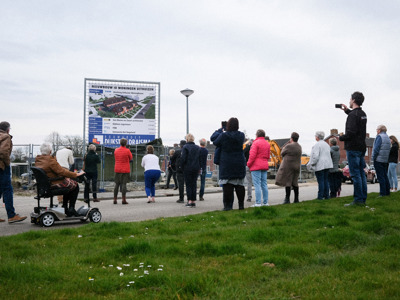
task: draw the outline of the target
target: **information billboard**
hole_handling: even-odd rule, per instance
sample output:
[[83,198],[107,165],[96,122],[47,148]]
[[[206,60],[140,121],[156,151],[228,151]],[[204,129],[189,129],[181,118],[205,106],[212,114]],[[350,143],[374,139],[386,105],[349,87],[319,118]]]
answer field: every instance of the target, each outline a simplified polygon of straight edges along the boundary
[[160,83],[152,82],[125,81],[98,79],[85,79],[85,122],[84,138],[85,142],[98,144],[110,147],[118,147],[120,143],[120,138],[126,138],[129,145],[141,144],[149,142],[159,137],[159,121]]

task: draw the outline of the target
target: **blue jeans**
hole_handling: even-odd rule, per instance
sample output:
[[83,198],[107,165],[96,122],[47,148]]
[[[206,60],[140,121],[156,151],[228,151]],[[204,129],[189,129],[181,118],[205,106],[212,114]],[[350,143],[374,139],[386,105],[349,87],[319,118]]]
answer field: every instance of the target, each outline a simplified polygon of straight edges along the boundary
[[394,189],[393,188],[397,189],[398,187],[398,182],[397,175],[396,171],[397,163],[390,162],[389,165],[388,171],[388,175],[390,187],[390,188]]
[[202,173],[198,176],[200,176],[200,187],[199,196],[201,199],[204,195],[205,187],[205,181],[207,172],[206,168],[205,170],[202,170]]
[[254,185],[256,200],[256,204],[261,204],[261,195],[262,193],[263,200],[263,204],[268,204],[268,196],[267,175],[267,171],[265,170],[259,170],[255,171],[251,171],[252,179]]
[[246,172],[247,188],[247,198],[251,200],[252,198],[252,185],[253,187],[252,177],[250,169],[246,166]]
[[353,181],[354,195],[353,193],[354,200],[352,200],[356,203],[366,204],[367,196],[367,183],[364,169],[366,165],[364,158],[364,152],[360,151],[347,151],[347,156],[350,174]]
[[329,199],[329,182],[328,177],[329,173],[329,169],[323,169],[325,170],[316,171],[315,174],[317,178],[318,186],[318,199],[322,200],[323,199]]
[[388,163],[384,163],[376,161],[374,161],[374,165],[376,172],[377,177],[380,187],[380,195],[383,196],[390,195],[390,186],[388,176],[387,177],[388,171]]
[[4,170],[0,169],[0,195],[2,195],[5,206],[7,213],[8,219],[12,218],[16,215],[15,210],[13,204],[13,190],[11,182],[11,171],[10,166],[6,166]]
[[146,194],[149,198],[149,196],[154,197],[155,195],[155,184],[159,178],[161,174],[161,171],[159,170],[148,170],[144,172],[145,178],[145,188]]

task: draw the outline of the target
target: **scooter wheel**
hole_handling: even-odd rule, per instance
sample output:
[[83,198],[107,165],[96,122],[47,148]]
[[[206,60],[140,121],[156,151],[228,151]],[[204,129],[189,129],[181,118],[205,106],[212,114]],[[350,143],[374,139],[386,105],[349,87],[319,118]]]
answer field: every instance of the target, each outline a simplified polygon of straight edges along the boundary
[[89,217],[90,221],[94,223],[97,223],[101,221],[102,216],[100,212],[101,211],[95,210],[94,210],[90,212]]
[[44,213],[40,218],[40,224],[45,227],[49,227],[53,225],[55,221],[55,218],[53,214],[51,213]]

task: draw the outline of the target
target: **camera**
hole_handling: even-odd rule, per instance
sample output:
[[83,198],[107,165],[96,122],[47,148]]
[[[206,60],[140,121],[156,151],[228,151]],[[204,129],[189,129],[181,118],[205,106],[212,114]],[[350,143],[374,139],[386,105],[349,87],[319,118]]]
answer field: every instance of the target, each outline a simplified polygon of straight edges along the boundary
[[342,108],[342,105],[340,104],[335,104],[335,108]]

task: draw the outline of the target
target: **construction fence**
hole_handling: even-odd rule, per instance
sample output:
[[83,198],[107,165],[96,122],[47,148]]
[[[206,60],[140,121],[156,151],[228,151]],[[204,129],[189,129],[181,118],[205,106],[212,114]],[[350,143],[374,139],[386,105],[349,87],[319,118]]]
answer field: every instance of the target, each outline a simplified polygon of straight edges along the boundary
[[[35,160],[37,155],[40,155],[40,145],[30,144],[24,145],[14,145],[13,150],[18,149],[22,149],[22,157],[17,159],[14,158],[12,162],[12,174],[13,178],[23,178],[29,186],[32,179],[30,168],[35,165]],[[110,181],[114,181],[114,167],[115,161],[114,156],[114,152],[116,148],[112,148],[99,145],[96,145],[96,152],[99,156],[101,162],[98,166],[98,176],[99,192],[104,188],[104,182]],[[141,165],[143,156],[146,155],[146,149],[147,145],[141,145],[132,145],[127,147],[132,152],[133,159],[130,163],[130,167],[131,171],[130,176],[132,182],[139,183],[144,183],[144,169]],[[154,154],[160,158],[160,165],[162,170],[166,169],[169,147],[165,147],[159,142],[153,143],[154,150]],[[83,166],[83,156],[74,157],[75,163],[71,166],[70,170],[80,170]],[[59,150],[70,145],[60,145]],[[52,154],[57,153],[54,150]]]

